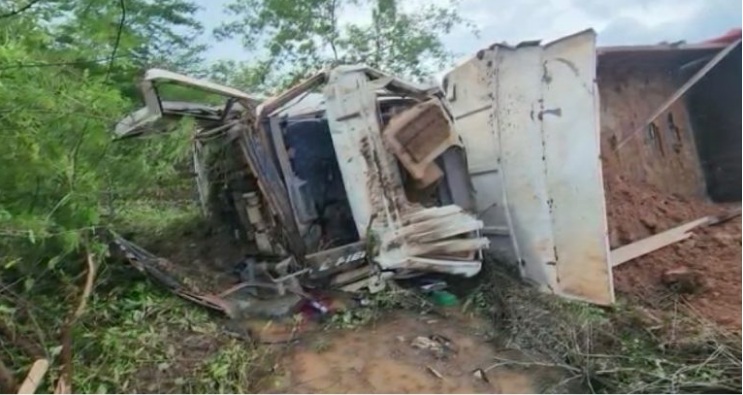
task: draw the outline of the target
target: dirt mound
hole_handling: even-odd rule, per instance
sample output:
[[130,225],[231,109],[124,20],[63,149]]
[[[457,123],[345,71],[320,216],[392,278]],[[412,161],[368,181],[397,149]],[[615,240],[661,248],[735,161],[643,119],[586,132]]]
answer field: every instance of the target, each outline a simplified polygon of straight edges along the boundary
[[[615,287],[619,292],[641,298],[646,298],[669,292],[668,285],[663,276],[670,271],[683,270],[695,274],[700,280],[700,286],[686,296],[691,305],[707,318],[731,329],[741,331],[741,223],[738,217],[715,226],[697,228],[689,239],[671,245],[624,264],[614,269]],[[735,206],[713,204],[662,193],[649,185],[633,182],[617,176],[608,176],[606,182],[607,208],[610,244],[613,249],[707,215],[721,215]]]

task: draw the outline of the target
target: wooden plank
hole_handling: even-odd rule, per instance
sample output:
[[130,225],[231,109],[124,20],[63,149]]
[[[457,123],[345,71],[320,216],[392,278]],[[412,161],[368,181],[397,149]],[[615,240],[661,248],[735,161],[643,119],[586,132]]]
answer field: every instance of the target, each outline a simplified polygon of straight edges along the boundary
[[33,365],[32,365],[26,378],[18,390],[18,394],[31,394],[35,393],[38,387],[46,373],[48,369],[49,365],[48,360],[44,359],[40,359],[35,361]]
[[687,223],[624,246],[618,248],[610,252],[610,259],[612,263],[612,267],[614,267],[674,243],[681,241],[691,236],[690,231],[697,227],[708,224],[715,220],[715,217],[707,216]]

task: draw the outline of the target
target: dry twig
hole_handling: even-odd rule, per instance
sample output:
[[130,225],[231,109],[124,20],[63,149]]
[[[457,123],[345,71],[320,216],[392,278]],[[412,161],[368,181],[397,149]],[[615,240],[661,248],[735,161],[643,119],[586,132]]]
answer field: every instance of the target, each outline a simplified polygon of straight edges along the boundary
[[72,384],[72,329],[75,323],[83,314],[92,290],[96,272],[96,268],[93,259],[93,254],[87,253],[87,270],[86,281],[80,299],[78,306],[68,319],[61,331],[61,338],[62,348],[61,352],[62,372],[56,386],[55,393],[59,394],[72,392],[71,382]]

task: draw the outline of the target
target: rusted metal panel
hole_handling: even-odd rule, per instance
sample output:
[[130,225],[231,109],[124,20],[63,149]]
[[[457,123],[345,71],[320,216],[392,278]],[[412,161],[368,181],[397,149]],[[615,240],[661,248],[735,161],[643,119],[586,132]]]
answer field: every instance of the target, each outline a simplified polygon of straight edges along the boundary
[[401,205],[405,203],[400,175],[395,170],[394,157],[384,149],[377,114],[376,95],[363,71],[350,71],[340,67],[331,72],[328,84],[325,88],[328,121],[338,161],[359,235],[362,239],[366,237],[368,230],[380,231],[399,220]]
[[197,188],[201,208],[204,215],[208,214],[207,203],[209,200],[209,195],[210,187],[206,169],[206,165],[204,162],[204,150],[203,143],[194,139],[192,147],[192,157]]
[[298,260],[303,260],[305,251],[304,243],[299,233],[293,214],[292,206],[290,204],[285,185],[282,180],[278,169],[271,155],[266,136],[262,136],[262,130],[256,130],[252,128],[254,123],[248,118],[244,124],[238,124],[229,131],[238,137],[237,141],[254,175],[257,179],[263,197],[266,201],[271,212],[276,218],[279,223],[277,229],[281,233],[285,240],[287,248]]

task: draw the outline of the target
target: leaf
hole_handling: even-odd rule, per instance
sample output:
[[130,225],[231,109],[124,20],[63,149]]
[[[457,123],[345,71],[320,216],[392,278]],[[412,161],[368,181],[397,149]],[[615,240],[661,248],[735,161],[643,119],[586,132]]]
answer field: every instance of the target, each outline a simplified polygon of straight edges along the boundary
[[30,291],[34,285],[35,284],[35,280],[34,279],[30,277],[26,277],[23,282],[25,291]]
[[15,258],[17,259],[12,259],[8,261],[4,264],[4,269],[9,269],[15,266],[20,260],[19,258]]
[[56,255],[50,259],[47,264],[47,268],[51,270],[52,269],[54,269],[59,262],[63,259],[63,256],[61,255]]
[[53,357],[59,356],[63,347],[60,344],[59,346],[55,346],[50,348],[49,351],[50,355]]
[[16,311],[16,309],[5,305],[4,304],[0,304],[0,314],[4,314],[11,315],[15,313]]

